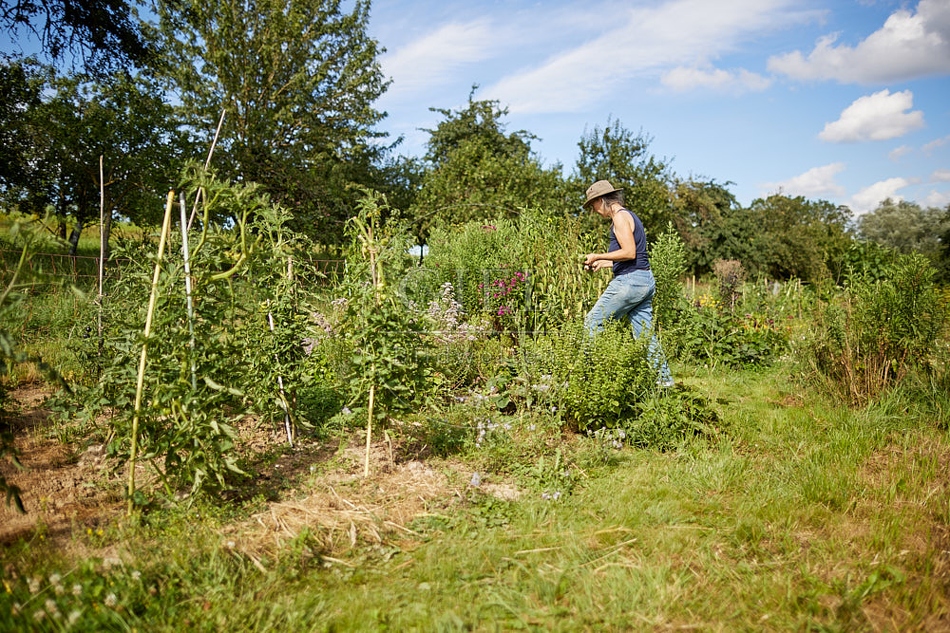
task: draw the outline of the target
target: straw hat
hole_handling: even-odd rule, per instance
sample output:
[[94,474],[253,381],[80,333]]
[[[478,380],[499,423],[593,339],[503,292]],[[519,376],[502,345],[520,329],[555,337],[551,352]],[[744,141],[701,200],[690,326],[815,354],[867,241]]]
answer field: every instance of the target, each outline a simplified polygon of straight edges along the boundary
[[599,180],[592,184],[586,191],[586,200],[583,206],[586,207],[595,199],[604,195],[618,191],[622,191],[622,189],[614,188],[608,180]]

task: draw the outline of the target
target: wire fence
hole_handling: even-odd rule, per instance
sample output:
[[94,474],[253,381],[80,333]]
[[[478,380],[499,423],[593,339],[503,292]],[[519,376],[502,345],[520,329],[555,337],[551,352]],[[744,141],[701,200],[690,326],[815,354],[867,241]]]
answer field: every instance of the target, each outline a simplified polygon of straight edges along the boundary
[[[17,337],[39,339],[53,334],[46,331],[52,322],[69,323],[72,329],[83,327],[93,313],[98,287],[100,257],[84,255],[73,256],[59,253],[31,253],[18,279],[17,288],[23,297],[15,322],[5,324]],[[347,266],[344,259],[330,259],[306,256],[294,258],[292,265],[295,277],[302,283],[330,287],[342,278]],[[123,270],[141,264],[126,258],[107,258],[103,265],[104,301],[108,301],[109,289],[122,278]],[[21,250],[0,249],[0,284],[7,284],[16,270],[21,256]],[[59,316],[52,318],[52,311]]]
[[[84,289],[97,287],[101,257],[52,253],[31,253],[26,263],[26,274],[22,276],[24,285],[32,288],[53,284],[58,285],[64,282],[72,283]],[[329,285],[340,279],[345,271],[347,260],[310,257],[296,258],[293,267],[309,278],[319,280],[323,283]],[[0,280],[7,281],[16,269],[22,252],[18,250],[0,249]],[[128,258],[107,258],[103,266],[103,273],[105,281],[114,281],[121,279],[122,269],[132,263]]]
[[[26,262],[26,269],[23,276],[23,282],[30,287],[67,281],[82,286],[96,286],[99,274],[100,257],[49,253],[31,253]],[[8,280],[16,269],[21,255],[21,251],[0,249],[0,279]],[[107,259],[103,268],[104,276],[109,279],[117,279],[121,273],[122,266],[126,265],[129,260],[123,259]]]

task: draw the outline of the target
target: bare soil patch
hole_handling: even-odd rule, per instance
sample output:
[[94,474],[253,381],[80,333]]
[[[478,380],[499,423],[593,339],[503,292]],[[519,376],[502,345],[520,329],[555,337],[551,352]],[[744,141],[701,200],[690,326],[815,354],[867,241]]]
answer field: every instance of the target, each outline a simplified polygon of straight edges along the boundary
[[[345,445],[299,437],[291,449],[282,430],[249,417],[238,424],[238,454],[251,476],[221,494],[226,501],[263,500],[263,509],[245,521],[228,526],[222,532],[222,545],[253,560],[269,559],[288,542],[306,533],[324,554],[340,554],[354,546],[415,537],[409,525],[416,517],[447,511],[463,500],[470,475],[462,472],[462,465],[441,462],[437,468],[422,460],[400,456],[400,447],[387,440],[373,443],[370,453],[370,477],[364,477],[365,445],[360,433],[351,434]],[[42,388],[20,388],[10,394],[15,403],[12,424],[23,470],[18,470],[9,462],[0,463],[0,471],[21,490],[27,514],[20,514],[12,506],[0,508],[0,547],[24,539],[40,538],[66,549],[77,530],[82,533],[120,518],[125,510],[124,489],[128,469],[106,455],[104,445],[66,446],[52,435],[50,413],[42,407],[47,394]],[[503,482],[484,484],[481,491],[505,499],[517,498],[521,491]],[[146,469],[137,480],[146,486],[150,476]]]
[[13,391],[14,413],[8,418],[15,435],[15,444],[20,453],[21,471],[8,461],[0,461],[0,469],[9,483],[20,488],[26,514],[19,513],[12,505],[0,507],[0,546],[23,538],[63,539],[70,537],[74,529],[94,528],[121,511],[118,475],[111,473],[102,446],[91,446],[86,451],[65,445],[55,438],[48,437],[50,413],[41,406],[47,394],[42,388],[28,386]]

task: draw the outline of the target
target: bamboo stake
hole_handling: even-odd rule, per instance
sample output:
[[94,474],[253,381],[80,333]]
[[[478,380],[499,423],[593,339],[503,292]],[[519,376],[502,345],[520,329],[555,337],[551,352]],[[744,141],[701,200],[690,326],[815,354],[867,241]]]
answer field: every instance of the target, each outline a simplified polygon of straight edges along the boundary
[[372,432],[372,424],[374,405],[375,382],[371,384],[369,394],[368,417],[367,421],[366,440],[364,467],[364,478],[368,478],[369,474],[370,452]]
[[[372,369],[372,381],[370,387],[366,439],[366,443],[364,463],[364,478],[368,478],[369,474],[369,468],[372,428],[375,388],[376,370],[374,362]],[[376,251],[376,247],[373,236],[373,229],[372,220],[367,224],[368,232],[368,251],[370,259],[371,275],[374,288],[374,301],[378,307],[380,299],[379,294],[380,277],[377,273]]]
[[[209,168],[213,153],[218,140],[220,131],[224,121],[226,110],[222,108],[222,112],[219,121],[204,167],[205,171]],[[203,195],[203,189],[199,188],[191,215],[189,219],[187,227],[190,230],[196,215],[199,203]]]
[[129,465],[128,496],[127,515],[131,516],[133,508],[133,497],[135,490],[135,466],[137,446],[137,435],[141,408],[142,394],[144,387],[144,376],[147,358],[148,340],[151,333],[151,326],[157,300],[157,292],[161,269],[161,262],[167,238],[170,231],[171,215],[175,199],[174,191],[169,191],[167,201],[153,277],[144,330],[144,337],[137,378]]
[[195,341],[194,324],[195,318],[192,295],[192,281],[190,273],[190,266],[188,232],[186,224],[186,203],[184,191],[180,196],[180,218],[185,279],[186,301],[190,341],[190,355],[191,381],[193,392],[197,389],[195,356]]

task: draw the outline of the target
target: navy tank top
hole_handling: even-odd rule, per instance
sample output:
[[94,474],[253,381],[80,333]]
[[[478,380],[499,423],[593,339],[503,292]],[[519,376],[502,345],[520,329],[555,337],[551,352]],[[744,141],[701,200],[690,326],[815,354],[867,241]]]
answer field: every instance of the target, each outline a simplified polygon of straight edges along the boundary
[[[614,262],[612,266],[613,274],[617,276],[638,270],[650,270],[650,268],[645,231],[642,222],[637,215],[628,209],[624,208],[619,211],[629,213],[634,222],[634,237],[636,249],[636,258],[632,260]],[[613,252],[621,248],[614,231],[613,224],[611,224],[609,235],[609,245],[608,252]]]

